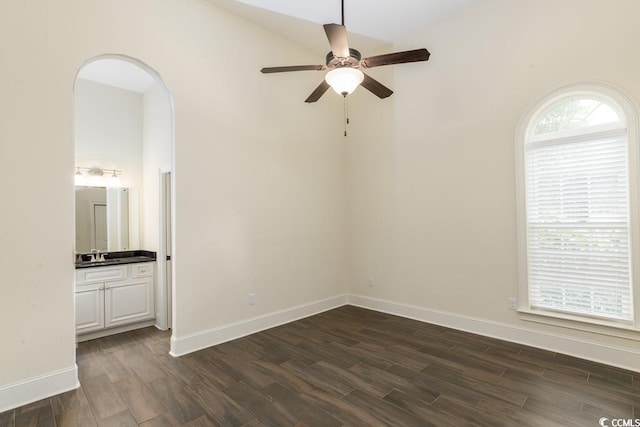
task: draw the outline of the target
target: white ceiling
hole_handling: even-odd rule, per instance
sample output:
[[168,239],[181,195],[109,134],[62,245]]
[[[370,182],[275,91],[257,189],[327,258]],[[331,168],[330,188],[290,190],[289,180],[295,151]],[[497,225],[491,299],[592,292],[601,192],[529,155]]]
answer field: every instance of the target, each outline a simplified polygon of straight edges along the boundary
[[155,78],[141,68],[129,62],[116,59],[100,59],[91,62],[83,67],[79,72],[77,77],[83,79],[92,81],[140,93],[146,92],[155,82]]
[[[350,44],[364,53],[388,48],[389,44],[396,42],[419,30],[444,19],[460,10],[478,3],[480,0],[345,0],[345,25],[348,31]],[[341,0],[210,0],[211,2],[228,10],[233,13],[262,26],[274,33],[278,34],[318,53],[328,53],[328,45],[321,25],[328,23],[341,23]]]

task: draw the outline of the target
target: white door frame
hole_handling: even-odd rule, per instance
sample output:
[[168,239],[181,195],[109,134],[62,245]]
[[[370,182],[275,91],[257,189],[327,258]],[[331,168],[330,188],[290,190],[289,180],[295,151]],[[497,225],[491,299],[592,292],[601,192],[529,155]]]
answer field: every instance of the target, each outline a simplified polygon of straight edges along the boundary
[[[161,330],[173,329],[172,324],[173,318],[172,314],[173,268],[167,269],[167,257],[170,256],[172,260],[173,249],[172,247],[168,252],[166,246],[167,238],[171,237],[170,241],[173,247],[174,223],[173,211],[174,207],[173,200],[173,176],[171,163],[163,166],[159,170],[159,240],[157,256],[158,277],[157,284],[157,302],[156,325]],[[170,206],[170,218],[167,218],[167,206]],[[171,230],[171,236],[167,235],[167,229]],[[169,219],[172,224],[166,224]],[[168,174],[171,179],[166,180]]]

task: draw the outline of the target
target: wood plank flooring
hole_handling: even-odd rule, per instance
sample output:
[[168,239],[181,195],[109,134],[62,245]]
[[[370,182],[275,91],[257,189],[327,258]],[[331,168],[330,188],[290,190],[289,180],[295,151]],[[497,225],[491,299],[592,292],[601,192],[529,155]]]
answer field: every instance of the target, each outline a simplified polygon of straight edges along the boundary
[[337,309],[178,358],[168,356],[170,334],[150,328],[80,343],[77,354],[81,388],[0,414],[0,426],[327,426],[453,426],[476,425],[499,426],[597,426],[601,417],[612,419],[640,419],[640,374],[545,351],[349,306]]

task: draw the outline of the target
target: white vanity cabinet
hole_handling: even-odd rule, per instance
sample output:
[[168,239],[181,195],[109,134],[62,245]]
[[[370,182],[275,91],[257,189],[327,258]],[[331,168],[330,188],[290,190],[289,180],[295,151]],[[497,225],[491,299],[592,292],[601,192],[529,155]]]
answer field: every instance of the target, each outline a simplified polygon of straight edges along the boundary
[[78,335],[110,328],[151,320],[155,318],[154,277],[155,263],[151,262],[76,269],[76,331]]
[[104,311],[104,284],[89,284],[91,285],[76,286],[75,296],[76,312],[76,333],[80,334],[103,329],[105,324]]

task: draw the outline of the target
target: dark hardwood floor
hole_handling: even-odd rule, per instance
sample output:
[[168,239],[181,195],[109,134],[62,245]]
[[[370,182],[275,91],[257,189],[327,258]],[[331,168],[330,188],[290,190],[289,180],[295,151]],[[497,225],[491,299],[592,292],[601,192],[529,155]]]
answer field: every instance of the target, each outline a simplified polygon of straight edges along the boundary
[[640,419],[640,374],[537,349],[349,306],[334,310],[178,358],[169,357],[169,334],[150,328],[80,343],[77,356],[81,388],[0,414],[0,426],[338,426],[344,425],[445,426],[475,425],[598,426],[600,419]]

